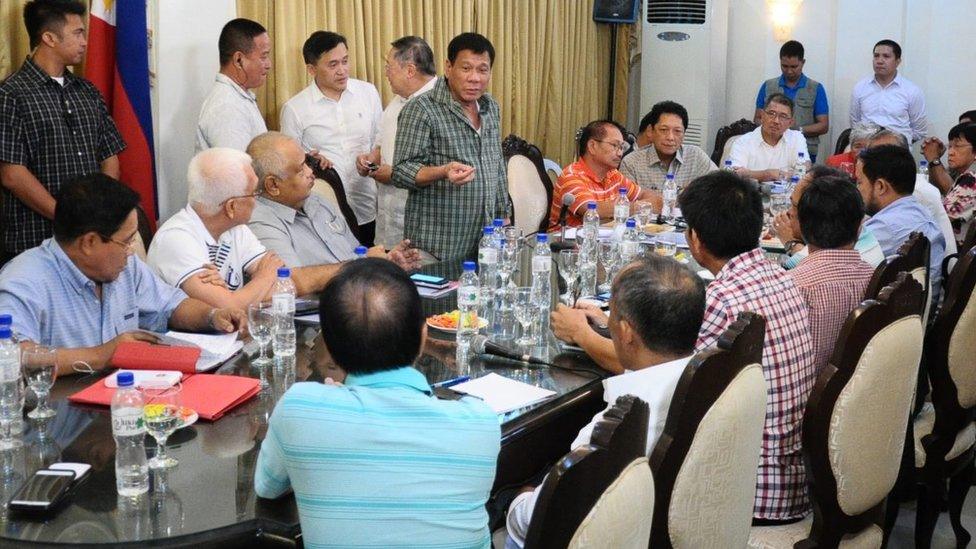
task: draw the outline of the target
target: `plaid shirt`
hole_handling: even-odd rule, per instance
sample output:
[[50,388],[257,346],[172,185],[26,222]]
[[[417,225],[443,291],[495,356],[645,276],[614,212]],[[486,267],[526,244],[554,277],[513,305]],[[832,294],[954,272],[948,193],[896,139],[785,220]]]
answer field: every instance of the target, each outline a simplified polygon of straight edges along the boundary
[[[432,90],[410,101],[399,114],[393,162],[392,184],[409,191],[405,212],[404,237],[441,260],[461,260],[475,257],[482,230],[495,217],[510,217],[510,211],[505,164],[501,149],[500,130],[500,112],[497,102],[486,93],[478,101],[481,118],[480,131],[473,127],[460,104],[452,97],[445,78],[440,77]],[[416,186],[416,175],[421,168],[444,165],[452,161],[457,161],[475,168],[474,180],[459,187],[444,179],[425,187]]]
[[[62,185],[75,177],[100,171],[100,163],[124,150],[125,144],[109,114],[100,93],[89,81],[65,71],[63,86],[49,76],[28,57],[21,68],[0,84],[0,162],[25,166],[53,196],[57,197]],[[52,234],[52,222],[30,208],[4,188],[2,215],[4,234],[3,248],[7,253],[16,254],[38,245]]]
[[696,350],[701,350],[715,343],[741,312],[750,311],[763,315],[767,323],[763,349],[762,366],[767,385],[768,399],[753,516],[764,519],[785,519],[799,517],[809,512],[804,467],[801,454],[801,425],[805,405],[816,378],[806,305],[801,294],[788,273],[765,259],[761,249],[757,248],[730,259],[707,288],[705,314]]
[[862,260],[857,250],[824,249],[816,251],[805,258],[796,268],[789,272],[807,304],[814,351],[814,363],[818,373],[827,364],[833,351],[840,331],[848,315],[863,301],[865,290],[873,274],[874,268]]
[[692,145],[683,145],[679,147],[669,167],[663,165],[654,146],[650,145],[629,154],[622,159],[619,170],[628,178],[637,182],[641,187],[660,192],[663,188],[668,172],[674,174],[676,185],[680,188],[684,188],[694,179],[707,173],[718,169],[707,154],[699,147]]

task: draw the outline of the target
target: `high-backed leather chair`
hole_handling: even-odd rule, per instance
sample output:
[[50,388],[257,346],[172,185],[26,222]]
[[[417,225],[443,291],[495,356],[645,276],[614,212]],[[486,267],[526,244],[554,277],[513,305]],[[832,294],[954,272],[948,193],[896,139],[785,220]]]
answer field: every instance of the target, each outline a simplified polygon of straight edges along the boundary
[[502,148],[507,164],[508,190],[513,206],[513,223],[521,228],[525,235],[547,230],[549,213],[553,196],[553,184],[544,166],[543,156],[539,148],[512,133],[502,141]]

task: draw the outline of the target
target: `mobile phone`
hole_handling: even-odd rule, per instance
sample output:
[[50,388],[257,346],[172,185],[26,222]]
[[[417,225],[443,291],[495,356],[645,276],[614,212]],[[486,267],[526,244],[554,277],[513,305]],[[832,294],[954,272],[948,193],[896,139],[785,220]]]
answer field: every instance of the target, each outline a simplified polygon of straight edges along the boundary
[[295,300],[295,315],[303,315],[317,312],[319,308],[319,303],[318,299],[299,298]]
[[16,510],[28,513],[42,513],[50,511],[60,503],[70,488],[75,478],[75,472],[68,470],[61,470],[44,469],[35,472],[33,476],[21,487],[11,500],[9,505],[10,509]]
[[449,282],[446,278],[438,276],[428,275],[420,273],[413,273],[410,277],[413,282],[429,285],[444,285]]

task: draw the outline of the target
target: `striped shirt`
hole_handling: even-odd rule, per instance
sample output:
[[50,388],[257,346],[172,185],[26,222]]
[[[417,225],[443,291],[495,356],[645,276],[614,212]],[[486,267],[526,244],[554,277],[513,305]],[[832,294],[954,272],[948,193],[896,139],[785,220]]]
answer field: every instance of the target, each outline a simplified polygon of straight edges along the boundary
[[557,226],[563,198],[566,193],[571,193],[575,199],[568,209],[569,214],[566,220],[566,225],[572,227],[580,226],[586,209],[586,204],[591,201],[600,202],[608,200],[615,200],[619,195],[619,190],[622,186],[627,189],[628,199],[632,202],[637,199],[641,191],[639,186],[616,169],[609,170],[601,181],[582,158],[566,167],[558,179],[553,194],[553,199],[550,210],[550,226]]
[[757,248],[730,259],[706,288],[706,310],[696,349],[700,351],[715,343],[741,312],[749,311],[762,315],[767,322],[762,357],[763,372],[767,384],[768,398],[754,507],[754,517],[779,520],[800,517],[809,512],[805,474],[801,453],[801,423],[807,399],[816,379],[807,310],[802,295],[787,272],[766,260],[761,249]]
[[701,148],[693,145],[683,145],[679,147],[669,166],[665,166],[661,161],[656,148],[652,145],[629,154],[622,159],[619,170],[628,178],[635,181],[642,187],[658,192],[662,191],[667,175],[673,173],[677,187],[684,188],[694,179],[709,172],[718,170],[718,168]]
[[[475,258],[483,228],[495,218],[509,218],[511,213],[506,174],[506,166],[501,148],[499,104],[487,93],[477,100],[480,113],[480,127],[476,129],[471,123],[462,106],[452,97],[446,78],[440,77],[432,89],[408,102],[399,115],[393,162],[392,185],[409,191],[405,211],[404,238],[443,261]],[[475,168],[473,180],[459,187],[442,178],[423,188],[416,185],[416,175],[422,168],[439,166],[456,161]]]
[[123,333],[141,328],[156,332],[166,331],[171,314],[187,297],[183,291],[165,284],[136,255],[130,255],[126,266],[115,280],[102,283],[101,296],[96,293],[96,284],[77,267],[54,239],[47,239],[40,245],[17,256],[0,271],[0,311],[12,314],[14,331],[22,339],[57,348],[80,348],[100,345]]
[[874,272],[874,268],[862,260],[858,250],[825,249],[816,251],[808,256],[794,269],[789,272],[808,307],[811,337],[814,350],[814,362],[818,374],[829,360],[841,329],[849,313],[863,301],[865,290]]
[[294,384],[281,399],[270,418],[268,432],[259,453],[254,486],[260,497],[277,497],[293,489],[298,507],[305,547],[372,547],[489,548],[490,542],[486,504],[494,478],[500,443],[500,423],[497,416],[481,401],[466,398],[459,401],[437,401],[423,375],[411,366],[367,374],[349,374],[343,387],[308,382]]

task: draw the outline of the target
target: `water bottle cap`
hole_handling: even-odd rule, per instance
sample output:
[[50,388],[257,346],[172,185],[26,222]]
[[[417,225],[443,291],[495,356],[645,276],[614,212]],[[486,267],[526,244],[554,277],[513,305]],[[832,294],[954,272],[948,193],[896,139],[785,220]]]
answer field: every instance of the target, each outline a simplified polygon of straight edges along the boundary
[[545,233],[540,233],[536,235],[537,242],[542,243],[546,243],[548,240],[548,235]]
[[732,160],[730,159],[726,159],[724,162],[725,165],[730,165],[732,164]]
[[597,209],[597,205],[596,202],[592,201],[591,201],[587,203],[587,209],[590,210],[595,210]]
[[354,251],[357,256],[365,256],[368,250],[365,246],[357,246]]
[[800,151],[802,152],[798,152],[798,157],[800,158],[804,158],[806,156],[804,152]]
[[129,371],[120,371],[117,375],[117,386],[121,388],[122,387],[129,387],[134,385],[134,374]]
[[485,226],[483,230],[483,234],[487,236],[488,235],[492,235],[494,230],[495,229],[491,226]]
[[624,187],[620,187],[622,188],[619,188],[618,193],[621,195],[626,195],[628,191],[628,189]]
[[626,228],[635,228],[636,226],[636,220],[633,218],[628,218],[625,223]]
[[792,183],[796,183],[800,180],[799,176],[795,175],[792,175],[794,176],[791,176],[790,180]]
[[674,180],[675,177],[673,173],[669,173],[667,174],[666,175],[666,179],[669,180]]
[[492,223],[493,228],[494,227],[503,227],[505,221],[501,218],[495,218]]
[[290,277],[290,269],[287,267],[281,267],[277,269],[277,277],[280,278],[286,278]]
[[474,271],[476,270],[476,263],[473,261],[465,261],[462,263],[462,267],[465,272]]
[[12,324],[12,317],[10,314],[4,313],[0,315],[0,326],[8,326]]
[[[927,166],[928,164],[927,160],[924,160],[924,159],[920,161],[920,165],[923,166]],[[2,315],[0,315],[0,318],[2,318]]]
[[0,328],[0,339],[10,339],[12,336],[12,331],[10,325],[2,325]]

